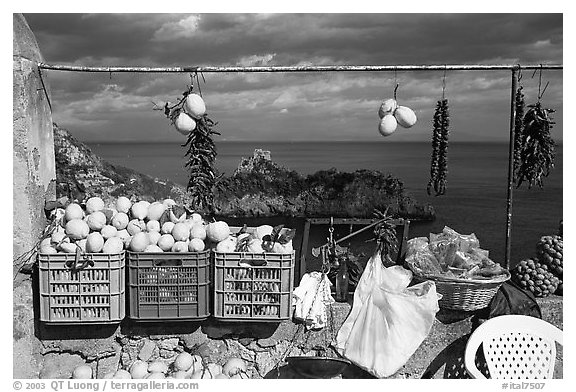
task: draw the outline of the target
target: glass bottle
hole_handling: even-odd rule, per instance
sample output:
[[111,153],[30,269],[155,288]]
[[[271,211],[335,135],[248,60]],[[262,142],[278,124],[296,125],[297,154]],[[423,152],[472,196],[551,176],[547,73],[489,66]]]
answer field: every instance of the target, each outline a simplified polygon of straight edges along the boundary
[[340,263],[338,272],[336,276],[336,290],[335,292],[336,296],[335,300],[338,302],[347,302],[348,298],[349,276],[348,269],[347,260],[341,260]]

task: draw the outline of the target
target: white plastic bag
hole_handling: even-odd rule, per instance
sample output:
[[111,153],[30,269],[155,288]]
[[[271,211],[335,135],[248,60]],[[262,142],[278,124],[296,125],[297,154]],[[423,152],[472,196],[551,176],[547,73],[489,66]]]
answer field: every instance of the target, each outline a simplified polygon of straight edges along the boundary
[[407,288],[413,276],[411,272],[399,266],[383,267],[380,252],[376,252],[368,262],[355,291],[352,310],[337,334],[337,349],[339,353],[361,368],[380,378],[392,375],[404,365],[429,333],[438,309],[438,298],[434,282],[429,281]]

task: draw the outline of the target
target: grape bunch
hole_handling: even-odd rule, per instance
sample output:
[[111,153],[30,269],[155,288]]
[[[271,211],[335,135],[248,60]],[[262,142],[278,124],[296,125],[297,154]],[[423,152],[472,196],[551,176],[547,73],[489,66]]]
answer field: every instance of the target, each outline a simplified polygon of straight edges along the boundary
[[532,259],[524,259],[512,271],[512,280],[519,284],[523,288],[533,293],[537,297],[545,297],[557,291],[560,281],[553,273],[548,270],[548,266],[540,263],[536,260]]
[[549,271],[561,280],[563,279],[563,241],[561,237],[555,235],[553,236],[545,236],[541,237],[536,246],[536,252],[538,260],[541,264],[547,265]]

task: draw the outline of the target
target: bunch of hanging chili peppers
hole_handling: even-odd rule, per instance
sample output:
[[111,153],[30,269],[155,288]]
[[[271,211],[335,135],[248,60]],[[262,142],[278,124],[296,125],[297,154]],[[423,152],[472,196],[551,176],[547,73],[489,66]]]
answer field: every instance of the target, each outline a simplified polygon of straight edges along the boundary
[[430,179],[427,188],[428,195],[432,194],[433,189],[436,196],[444,195],[446,191],[447,167],[447,156],[449,129],[449,122],[448,99],[443,98],[437,102],[435,113],[433,119],[432,150],[431,162]]

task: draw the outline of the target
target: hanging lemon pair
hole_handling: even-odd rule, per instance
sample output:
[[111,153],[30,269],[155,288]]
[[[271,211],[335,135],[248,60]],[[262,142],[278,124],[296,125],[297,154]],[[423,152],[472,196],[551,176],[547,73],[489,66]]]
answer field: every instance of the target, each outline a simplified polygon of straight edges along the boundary
[[394,98],[388,99],[382,102],[378,112],[380,119],[381,119],[378,127],[379,133],[383,136],[388,136],[396,131],[398,125],[404,128],[411,128],[417,121],[417,117],[413,110],[405,106],[398,105],[396,98],[396,94],[399,84],[396,84],[394,91]]

